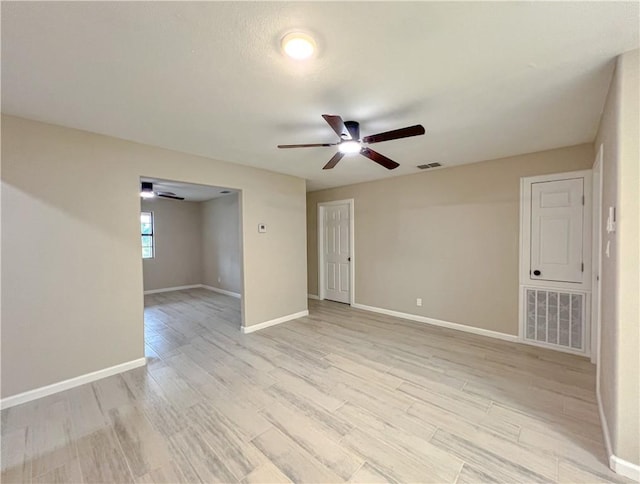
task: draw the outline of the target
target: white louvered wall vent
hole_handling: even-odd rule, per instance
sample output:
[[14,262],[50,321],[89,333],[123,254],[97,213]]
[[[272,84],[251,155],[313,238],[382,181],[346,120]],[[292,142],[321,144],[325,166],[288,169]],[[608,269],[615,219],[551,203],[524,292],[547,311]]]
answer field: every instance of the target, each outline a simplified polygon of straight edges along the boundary
[[579,350],[584,350],[585,329],[585,295],[581,293],[573,293],[525,288],[526,308],[525,318],[526,325],[525,338],[529,340]]

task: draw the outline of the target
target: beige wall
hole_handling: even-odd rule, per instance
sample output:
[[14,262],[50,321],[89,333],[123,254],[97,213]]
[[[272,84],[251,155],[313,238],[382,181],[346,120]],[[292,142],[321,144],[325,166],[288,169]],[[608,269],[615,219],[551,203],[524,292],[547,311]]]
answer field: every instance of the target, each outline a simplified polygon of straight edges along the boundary
[[154,259],[143,259],[143,284],[144,290],[149,290],[196,284],[202,283],[202,248],[201,207],[200,203],[155,198],[141,201],[141,210],[150,211],[154,213]]
[[[514,335],[518,333],[518,289],[520,177],[584,169],[592,166],[593,156],[592,144],[577,146],[425,172],[378,181],[307,193],[308,269],[309,293],[317,294],[317,202],[355,198],[355,299],[358,303],[467,325]],[[423,298],[423,307],[416,307],[416,298]]]
[[143,278],[144,290],[149,290],[196,284],[204,284],[237,293],[242,293],[240,231],[240,218],[239,193],[232,194],[201,203],[169,200],[158,198],[141,201],[141,209],[154,212],[154,222],[155,258],[143,260]]
[[[610,434],[613,453],[618,457],[636,464],[640,464],[640,358],[640,311],[638,303],[640,296],[640,247],[639,236],[640,214],[639,199],[640,161],[638,137],[640,132],[639,117],[639,50],[619,56],[595,144],[596,148],[603,144],[603,204],[602,225],[603,229],[601,333],[600,376],[600,394]],[[607,214],[609,206],[615,206],[617,211],[617,231],[608,235],[605,230]],[[610,245],[610,258],[603,253],[608,241]]]
[[[139,226],[139,177],[143,176],[242,189],[243,256],[244,260],[243,317],[247,326],[306,310],[305,180],[297,178],[10,116],[2,116],[2,322],[1,361],[2,397],[8,396],[139,358],[143,356],[143,281]],[[262,222],[270,225],[268,234],[258,234],[257,225]]]
[[202,283],[208,285],[236,293],[241,293],[241,267],[240,244],[240,219],[239,194],[234,193],[202,203],[201,219],[202,229]]

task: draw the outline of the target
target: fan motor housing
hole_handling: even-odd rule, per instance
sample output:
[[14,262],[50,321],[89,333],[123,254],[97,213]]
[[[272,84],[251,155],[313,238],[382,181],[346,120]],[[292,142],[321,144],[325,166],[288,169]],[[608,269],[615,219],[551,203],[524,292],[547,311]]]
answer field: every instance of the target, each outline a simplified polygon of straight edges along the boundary
[[[345,121],[344,123],[351,136],[354,141],[356,141],[360,140],[360,136],[359,123],[355,121]],[[343,134],[342,138],[344,139],[345,137]]]

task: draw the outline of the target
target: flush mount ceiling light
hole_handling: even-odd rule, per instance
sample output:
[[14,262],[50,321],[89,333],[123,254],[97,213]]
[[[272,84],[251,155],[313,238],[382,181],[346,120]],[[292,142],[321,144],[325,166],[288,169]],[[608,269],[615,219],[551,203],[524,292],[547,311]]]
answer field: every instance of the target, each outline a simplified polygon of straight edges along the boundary
[[286,55],[295,60],[304,60],[310,58],[316,50],[316,44],[313,38],[308,34],[301,32],[292,32],[285,35],[282,40],[282,48]]

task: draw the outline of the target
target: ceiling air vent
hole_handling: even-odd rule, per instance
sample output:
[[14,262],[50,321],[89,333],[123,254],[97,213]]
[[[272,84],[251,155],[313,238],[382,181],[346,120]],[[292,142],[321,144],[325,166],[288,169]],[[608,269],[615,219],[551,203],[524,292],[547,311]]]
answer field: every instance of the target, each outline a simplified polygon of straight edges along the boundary
[[437,162],[433,162],[433,163],[418,165],[417,168],[423,170],[438,167],[442,166],[441,164]]

